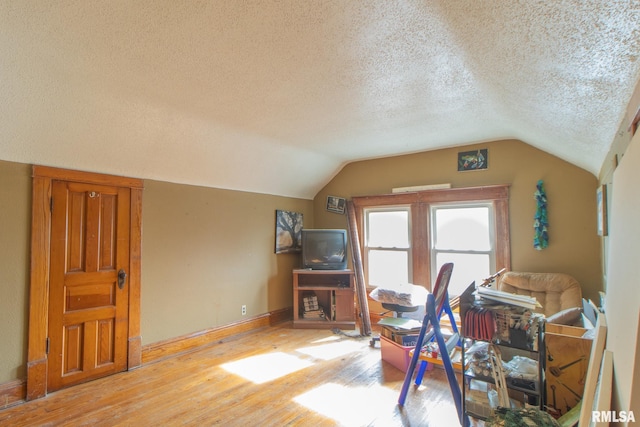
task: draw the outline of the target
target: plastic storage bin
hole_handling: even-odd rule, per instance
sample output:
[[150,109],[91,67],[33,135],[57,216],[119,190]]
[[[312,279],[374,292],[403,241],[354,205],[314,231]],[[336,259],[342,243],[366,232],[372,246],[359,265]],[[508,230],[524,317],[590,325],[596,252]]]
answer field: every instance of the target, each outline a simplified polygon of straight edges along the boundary
[[[387,361],[395,367],[403,372],[406,372],[410,363],[410,359],[409,352],[415,347],[411,346],[403,346],[383,336],[380,336],[381,350],[381,356],[382,360]],[[418,362],[415,367],[420,365]]]

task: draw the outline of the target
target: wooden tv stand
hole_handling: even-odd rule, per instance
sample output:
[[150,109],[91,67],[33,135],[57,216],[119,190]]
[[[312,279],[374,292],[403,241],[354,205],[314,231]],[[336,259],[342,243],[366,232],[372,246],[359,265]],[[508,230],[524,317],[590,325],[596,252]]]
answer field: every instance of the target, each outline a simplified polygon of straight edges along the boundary
[[[328,328],[355,329],[356,320],[355,309],[355,289],[354,272],[350,270],[318,270],[298,269],[293,271],[293,327],[315,329]],[[324,311],[324,318],[311,317],[305,319],[304,312],[305,307],[303,300],[306,296],[316,296],[318,303]]]

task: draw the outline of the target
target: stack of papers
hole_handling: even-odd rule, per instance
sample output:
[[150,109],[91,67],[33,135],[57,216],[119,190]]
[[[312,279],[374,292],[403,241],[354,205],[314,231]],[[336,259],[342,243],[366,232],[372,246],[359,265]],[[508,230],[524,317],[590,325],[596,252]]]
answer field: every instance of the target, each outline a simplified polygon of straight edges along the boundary
[[542,308],[542,306],[535,297],[514,294],[493,289],[486,287],[477,287],[477,294],[482,298],[529,309],[534,310]]
[[418,331],[422,328],[422,323],[418,320],[407,318],[402,318],[386,317],[381,319],[378,323],[379,325],[389,327],[397,330],[410,331],[416,330]]
[[414,347],[417,341],[418,335],[422,327],[422,323],[418,320],[407,318],[401,318],[387,317],[382,319],[377,323],[382,326],[381,331],[381,335],[403,346],[409,346]]

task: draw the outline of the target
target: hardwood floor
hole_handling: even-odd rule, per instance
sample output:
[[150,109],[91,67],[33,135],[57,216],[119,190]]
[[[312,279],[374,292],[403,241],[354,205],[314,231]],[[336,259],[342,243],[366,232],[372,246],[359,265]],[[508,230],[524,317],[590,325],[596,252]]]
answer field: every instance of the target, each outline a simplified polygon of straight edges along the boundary
[[458,426],[459,422],[444,371],[437,369],[427,372],[421,388],[411,387],[405,408],[398,408],[397,399],[405,374],[381,359],[380,349],[369,347],[369,337],[361,337],[352,331],[293,329],[288,322],[230,338],[194,351],[145,365],[135,370],[115,375],[52,393],[41,399],[0,410],[0,425],[23,426],[148,426],[153,425],[248,426]]

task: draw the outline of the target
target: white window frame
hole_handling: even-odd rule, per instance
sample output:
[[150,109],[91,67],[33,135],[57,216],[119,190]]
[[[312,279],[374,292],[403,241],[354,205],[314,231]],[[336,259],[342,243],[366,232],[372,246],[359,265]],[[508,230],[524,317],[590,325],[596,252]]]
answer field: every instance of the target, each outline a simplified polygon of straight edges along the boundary
[[[407,253],[407,276],[410,282],[413,274],[413,265],[412,261],[413,257],[412,232],[412,215],[411,206],[403,205],[396,206],[388,206],[367,208],[363,210],[364,222],[364,231],[363,252],[364,266],[366,266],[364,273],[367,286],[371,287],[375,287],[375,285],[370,283],[369,276],[369,253],[373,250],[379,250],[405,252]],[[370,225],[369,218],[369,213],[377,213],[380,212],[407,212],[408,240],[408,248],[369,246]]]
[[431,264],[430,225],[430,206],[444,203],[459,204],[470,202],[478,204],[489,203],[493,204],[495,234],[495,263],[498,268],[511,269],[509,226],[509,185],[491,185],[490,186],[470,187],[368,196],[352,197],[357,225],[361,237],[359,242],[363,260],[363,268],[365,276],[368,268],[366,256],[364,238],[365,230],[364,210],[369,209],[383,209],[388,207],[409,206],[411,211],[411,240],[412,252],[410,281],[415,284],[423,286],[430,290],[437,273],[433,271]]
[[[461,254],[485,254],[489,255],[489,269],[492,273],[496,271],[496,242],[495,211],[493,203],[486,202],[482,203],[470,202],[457,202],[455,203],[437,203],[430,205],[430,209],[429,234],[430,234],[431,276],[432,284],[436,280],[438,272],[437,267],[437,256],[442,253]],[[436,211],[444,209],[464,209],[467,208],[487,208],[489,215],[489,229],[490,249],[485,251],[475,250],[462,250],[450,249],[442,250],[436,248],[437,236]]]

